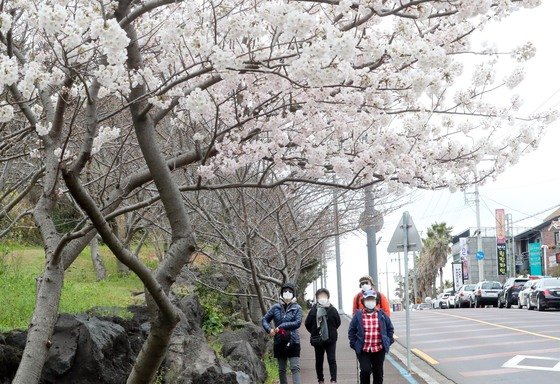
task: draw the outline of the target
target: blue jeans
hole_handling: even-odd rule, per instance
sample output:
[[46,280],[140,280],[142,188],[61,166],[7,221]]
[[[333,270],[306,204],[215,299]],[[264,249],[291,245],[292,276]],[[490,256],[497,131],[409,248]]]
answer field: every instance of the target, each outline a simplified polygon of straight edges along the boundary
[[288,384],[287,375],[287,364],[289,359],[291,373],[292,375],[293,384],[301,384],[300,369],[300,357],[291,357],[289,358],[278,358],[279,376],[280,384]]

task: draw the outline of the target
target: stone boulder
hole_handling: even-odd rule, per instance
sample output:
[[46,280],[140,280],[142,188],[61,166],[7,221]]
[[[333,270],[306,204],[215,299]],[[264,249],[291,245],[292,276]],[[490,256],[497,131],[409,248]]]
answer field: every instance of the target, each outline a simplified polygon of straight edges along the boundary
[[194,384],[210,384],[208,383],[217,384],[239,384],[237,378],[236,374],[232,372],[228,373],[224,373],[220,372],[215,367],[211,367],[202,374],[194,374],[191,383]]
[[266,379],[266,368],[262,360],[267,348],[268,341],[265,333],[262,328],[250,323],[245,323],[239,329],[229,332],[225,332],[219,337],[222,344],[222,355],[234,370],[240,371],[246,373],[250,378],[252,383],[263,383]]
[[163,368],[165,382],[169,383],[184,384],[191,384],[194,377],[200,377],[208,370],[215,371],[214,375],[223,372],[215,352],[207,343],[203,335],[190,335],[181,331],[181,327],[178,327],[173,334]]
[[251,379],[251,383],[264,383],[267,377],[265,365],[255,352],[255,351],[249,342],[242,340],[236,343],[231,343],[221,349],[224,357],[234,370],[241,371],[247,374]]
[[180,310],[181,321],[178,325],[182,333],[186,333],[194,335],[203,336],[202,324],[203,322],[203,314],[204,312],[197,295],[193,294],[182,297],[177,297],[174,299],[174,303]]
[[233,331],[225,332],[220,335],[220,341],[223,346],[243,340],[249,343],[259,358],[263,358],[269,347],[271,340],[262,328],[262,327],[249,322],[248,322],[235,326],[237,327]]
[[45,366],[43,370],[41,382],[45,384],[55,383],[60,384],[71,383],[92,384],[96,383],[113,384],[119,384],[125,382],[133,364],[135,356],[131,349],[127,334],[123,327],[115,323],[84,315],[77,315],[61,314],[58,319],[52,339],[52,343]]
[[4,344],[0,344],[0,383],[9,383],[15,375],[20,361],[21,361],[22,351],[21,349],[8,345]]

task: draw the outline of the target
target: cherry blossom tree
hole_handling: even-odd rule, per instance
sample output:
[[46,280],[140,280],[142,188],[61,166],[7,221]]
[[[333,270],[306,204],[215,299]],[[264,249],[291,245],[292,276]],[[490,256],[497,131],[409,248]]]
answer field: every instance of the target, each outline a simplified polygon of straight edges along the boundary
[[[245,298],[248,317],[257,322],[269,307],[268,297],[276,298],[278,286],[290,280],[303,289],[317,277],[321,260],[326,257],[329,242],[338,233],[342,235],[356,229],[359,215],[363,210],[363,198],[355,191],[346,191],[335,196],[339,203],[338,226],[335,225],[334,204],[334,191],[322,187],[301,185],[297,186],[284,186],[274,188],[241,188],[212,191],[200,191],[185,196],[188,205],[193,211],[193,220],[197,223],[195,229],[199,243],[204,244],[203,250],[212,261],[212,268],[219,267],[226,274],[235,276],[239,293]],[[247,178],[247,168],[228,178],[221,178],[223,183],[235,184]]]
[[[130,383],[153,382],[178,317],[168,295],[168,290],[196,247],[190,220],[180,192],[238,187],[268,187],[288,183],[309,183],[355,189],[375,183],[396,194],[401,187],[459,189],[495,176],[537,144],[543,128],[554,119],[554,112],[525,116],[519,113],[520,99],[512,91],[523,79],[523,63],[536,52],[527,41],[510,53],[476,49],[470,42],[471,33],[490,22],[502,19],[519,8],[539,5],[537,0],[274,0],[270,1],[224,0],[0,0],[0,113],[2,162],[19,161],[29,167],[28,177],[7,198],[2,211],[8,213],[37,182],[43,191],[32,213],[45,245],[45,270],[38,285],[37,302],[20,368],[14,383],[37,383],[48,351],[49,341],[57,313],[65,269],[98,232],[117,258],[141,278],[148,293],[148,303],[153,313],[151,332],[128,379]],[[172,237],[163,262],[154,273],[141,264],[110,227],[109,220],[150,204],[162,204]],[[69,193],[90,220],[70,233],[61,233],[53,224],[52,213],[60,194]],[[222,185],[218,175],[230,175],[256,162],[264,164],[258,180]],[[121,160],[102,164],[107,176],[87,181],[86,168],[105,154]],[[497,61],[507,61],[513,69],[510,75],[499,79],[492,69]],[[472,56],[476,66],[471,79],[465,78],[461,57]],[[193,183],[181,185],[175,175],[189,170],[196,173]],[[131,203],[138,191],[150,192],[143,201]]]

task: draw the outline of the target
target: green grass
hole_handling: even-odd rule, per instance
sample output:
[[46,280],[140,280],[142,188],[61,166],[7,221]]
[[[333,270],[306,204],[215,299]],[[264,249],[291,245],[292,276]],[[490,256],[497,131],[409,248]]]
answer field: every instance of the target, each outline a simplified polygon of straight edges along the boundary
[[[100,251],[104,260],[107,271],[107,279],[98,283],[87,248],[66,272],[59,312],[78,313],[84,312],[94,307],[126,307],[136,302],[132,293],[144,290],[140,281],[134,274],[123,277],[119,276],[117,272],[116,260],[106,247],[100,247]],[[41,274],[44,263],[44,252],[42,248],[36,248],[0,245],[0,332],[12,329],[26,329],[30,320],[35,303],[35,291],[36,277]],[[148,249],[142,257],[150,257]]]
[[266,384],[275,384],[279,383],[278,365],[276,359],[269,355],[266,355],[264,361],[265,365],[267,374],[267,379],[265,383]]

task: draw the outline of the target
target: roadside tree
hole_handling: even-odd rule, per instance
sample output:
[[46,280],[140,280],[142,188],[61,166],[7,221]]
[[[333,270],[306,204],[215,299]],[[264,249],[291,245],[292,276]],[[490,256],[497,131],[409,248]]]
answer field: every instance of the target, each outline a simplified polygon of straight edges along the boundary
[[[520,99],[509,92],[523,79],[521,65],[535,53],[532,44],[523,44],[512,52],[477,51],[470,43],[471,32],[494,20],[499,20],[520,7],[537,6],[537,0],[488,2],[484,0],[447,2],[432,0],[355,2],[351,0],[252,1],[108,0],[17,0],[0,2],[0,161],[16,173],[8,177],[10,194],[2,195],[0,217],[8,228],[23,217],[9,215],[36,184],[42,189],[34,208],[20,214],[32,214],[45,246],[45,270],[38,284],[36,309],[29,329],[26,347],[14,384],[33,384],[39,381],[57,313],[65,270],[98,233],[114,255],[143,281],[153,315],[151,332],[135,363],[128,383],[153,383],[178,317],[167,293],[196,247],[191,221],[181,192],[224,188],[218,178],[262,162],[259,179],[233,186],[259,188],[302,183],[356,189],[375,183],[389,193],[398,193],[403,187],[459,189],[494,176],[519,159],[520,154],[536,146],[543,128],[554,118],[554,114],[520,115]],[[172,238],[156,271],[152,272],[137,259],[110,224],[117,217],[154,204],[160,205]],[[69,195],[87,218],[72,230],[61,230],[54,224],[53,213],[63,194]],[[473,56],[478,62],[472,79],[462,79],[461,55]],[[501,59],[515,63],[515,70],[503,79],[495,77],[493,66]],[[177,174],[191,171],[197,174],[191,185],[181,186]],[[90,178],[86,173],[92,163],[100,173]]]

